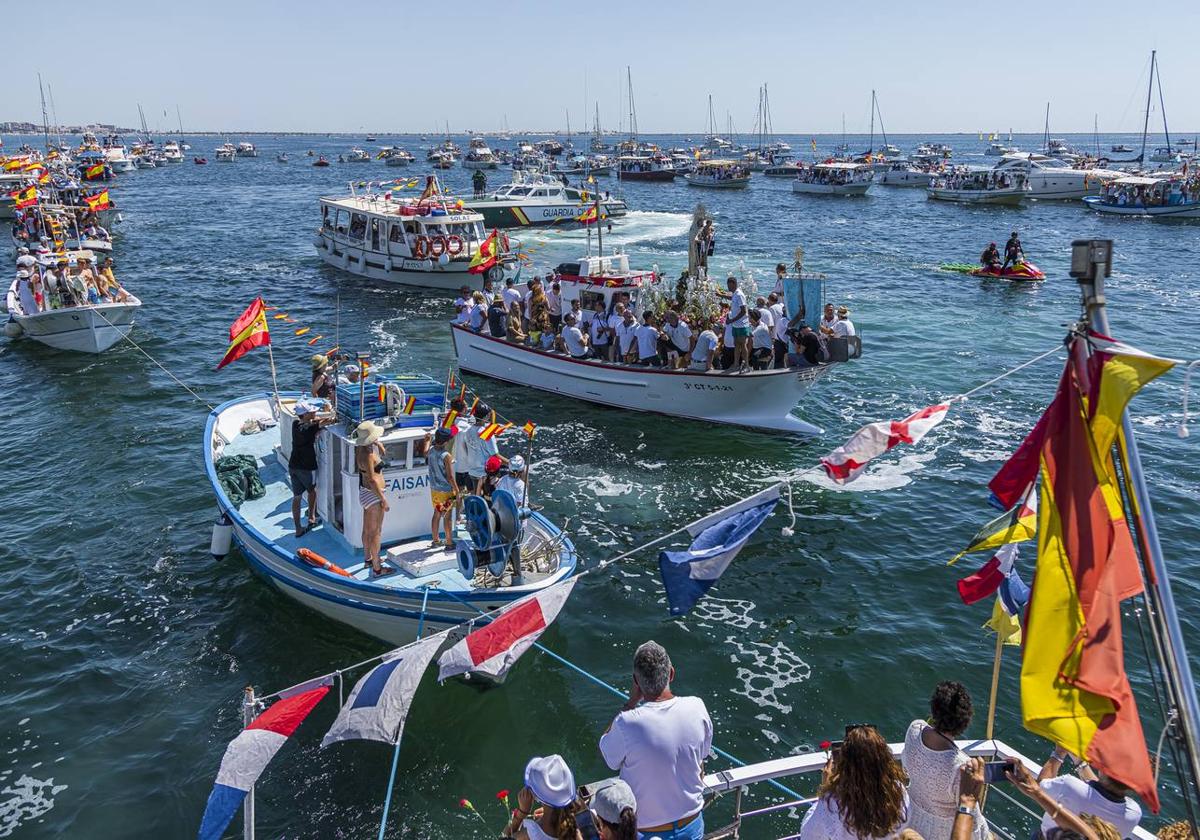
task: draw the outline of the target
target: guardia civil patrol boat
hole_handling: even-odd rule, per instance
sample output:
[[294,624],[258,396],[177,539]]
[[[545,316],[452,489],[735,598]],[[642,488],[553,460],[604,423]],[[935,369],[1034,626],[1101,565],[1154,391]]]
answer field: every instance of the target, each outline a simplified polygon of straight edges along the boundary
[[[571,226],[592,204],[593,195],[582,188],[572,187],[545,175],[523,171],[514,171],[511,183],[482,198],[463,201],[467,210],[481,214],[487,227],[510,228],[548,226]],[[626,201],[606,191],[600,191],[600,215],[611,219],[624,217],[628,211]]]
[[[496,490],[490,503],[474,495],[464,499],[466,522],[456,525],[454,550],[431,546],[430,522],[433,515],[424,442],[427,434],[443,424],[447,401],[445,385],[425,376],[370,375],[366,380],[336,387],[336,410],[323,401],[320,416],[332,421],[316,438],[318,523],[297,538],[291,516],[288,468],[296,403],[308,396],[301,393],[258,393],[230,400],[209,413],[203,440],[204,467],[221,515],[214,529],[212,553],[223,557],[235,542],[248,565],[278,591],[320,614],[396,646],[414,640],[423,623],[426,634],[456,624],[465,632],[473,618],[571,577],[578,567],[574,544],[560,528],[506,491]],[[377,577],[364,561],[361,536],[363,515],[352,431],[364,418],[384,427],[379,442],[384,448],[382,477],[389,506],[383,520],[382,547],[390,573]],[[473,434],[471,427],[461,426],[459,434]],[[410,397],[416,405],[406,414]]]

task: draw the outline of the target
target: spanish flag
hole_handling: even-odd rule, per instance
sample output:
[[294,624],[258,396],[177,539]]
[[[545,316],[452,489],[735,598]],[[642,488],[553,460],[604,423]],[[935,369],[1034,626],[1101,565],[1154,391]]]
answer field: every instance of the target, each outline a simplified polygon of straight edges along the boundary
[[38,202],[38,193],[35,185],[30,186],[11,192],[7,195],[14,199],[14,205],[16,209],[22,209],[36,205]]
[[537,426],[533,423],[531,421],[527,421],[523,426],[523,430],[528,436],[532,438],[535,434]]
[[108,188],[97,193],[89,196],[85,195],[84,200],[90,210],[94,211],[102,209],[106,209],[111,206]]
[[509,429],[513,427],[513,423],[491,423],[486,426],[479,434],[480,439],[487,441],[502,434]]
[[218,370],[241,357],[254,348],[271,344],[262,298],[258,297],[254,301],[230,327],[230,345],[217,367]]
[[14,171],[23,168],[27,162],[27,158],[13,158],[4,162],[4,171]]
[[479,246],[472,258],[467,272],[474,274],[484,273],[499,263],[499,251],[498,231],[494,228],[491,233]]
[[577,217],[577,221],[581,224],[586,226],[597,222],[601,217],[596,206],[592,205],[587,208]]
[[385,384],[380,384],[378,388],[378,399],[380,403],[386,403],[387,389]]
[[440,427],[449,429],[454,427],[458,416],[457,410],[451,409],[444,417]]
[[416,403],[416,397],[409,395],[403,409],[403,413],[407,415],[411,415],[415,409]]
[[[1171,368],[1174,362],[1149,355],[1100,335],[1074,338],[1056,396],[1033,431],[996,479],[1016,480],[1012,472],[1028,471],[1028,447],[1036,447],[1041,481],[1036,572],[1025,622],[1025,638],[1021,677],[1022,713],[1026,728],[1081,757],[1134,790],[1157,813],[1159,805],[1152,768],[1134,697],[1125,671],[1121,624],[1121,601],[1143,592],[1141,570],[1122,500],[1122,476],[1116,470],[1113,452],[1125,452],[1121,420],[1127,403],[1147,383]],[[1092,355],[1085,356],[1086,343],[1092,344]]]
[[101,163],[98,163],[88,167],[84,171],[83,176],[85,180],[93,180],[98,179],[103,176],[105,169],[105,165]]

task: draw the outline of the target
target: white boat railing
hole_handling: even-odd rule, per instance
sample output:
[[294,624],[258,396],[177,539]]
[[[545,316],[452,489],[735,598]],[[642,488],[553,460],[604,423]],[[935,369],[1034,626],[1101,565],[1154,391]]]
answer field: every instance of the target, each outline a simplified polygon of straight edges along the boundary
[[[715,799],[729,793],[735,794],[735,809],[732,821],[705,834],[706,840],[731,840],[740,836],[741,823],[744,819],[808,807],[817,801],[815,795],[743,811],[745,789],[753,785],[808,774],[820,774],[829,759],[829,752],[819,751],[780,758],[706,774],[703,779],[705,797]],[[1018,760],[1036,776],[1041,766],[1004,742],[996,739],[984,740],[957,740],[956,745],[965,755],[993,760]],[[1044,816],[998,785],[988,786],[985,796],[997,796],[1036,822]],[[1028,832],[1014,833],[998,826],[994,821],[988,821],[992,832],[1005,840],[1017,840],[1028,836]],[[1138,826],[1132,834],[1132,840],[1154,840],[1154,834]],[[893,743],[888,746],[898,761],[903,750],[903,743]],[[789,840],[799,837],[798,831],[780,839]]]

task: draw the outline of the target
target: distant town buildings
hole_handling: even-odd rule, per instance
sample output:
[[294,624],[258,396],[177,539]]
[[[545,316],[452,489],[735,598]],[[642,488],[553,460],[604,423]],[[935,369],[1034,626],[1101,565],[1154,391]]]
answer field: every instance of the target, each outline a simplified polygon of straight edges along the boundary
[[[93,124],[81,126],[51,126],[51,133],[76,134],[91,132],[98,135],[105,134],[115,134],[132,133],[136,130],[129,128],[124,128],[109,124]],[[7,134],[38,134],[43,133],[43,126],[38,123],[19,121],[0,122],[0,133]]]

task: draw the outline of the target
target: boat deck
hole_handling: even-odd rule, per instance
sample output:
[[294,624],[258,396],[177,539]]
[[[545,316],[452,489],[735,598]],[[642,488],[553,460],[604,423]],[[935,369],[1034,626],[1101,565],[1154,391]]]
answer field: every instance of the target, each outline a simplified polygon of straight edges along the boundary
[[[272,429],[254,434],[239,434],[223,448],[223,455],[251,455],[259,464],[258,472],[267,492],[261,498],[244,502],[238,511],[256,531],[285,551],[294,553],[301,548],[307,548],[347,571],[357,580],[377,586],[397,590],[417,590],[428,585],[451,592],[469,593],[475,588],[461,575],[453,552],[431,549],[429,537],[383,547],[398,572],[380,577],[371,574],[359,551],[351,550],[334,531],[320,524],[301,537],[296,538],[291,515],[292,494],[285,469],[274,452],[279,437]],[[433,567],[426,574],[414,575],[400,568],[400,561]],[[529,585],[548,576],[525,572],[525,584]],[[546,539],[538,529],[534,538]],[[466,539],[465,529],[459,528],[462,537]],[[302,516],[308,506],[305,500]],[[537,530],[536,522],[528,522]]]

